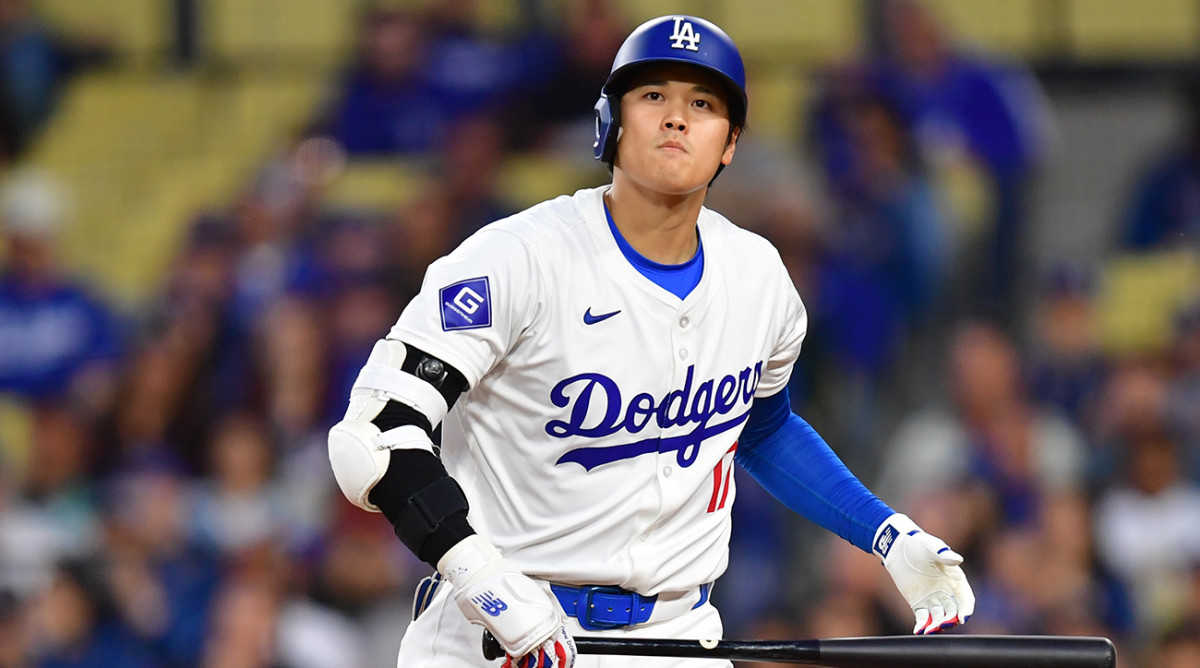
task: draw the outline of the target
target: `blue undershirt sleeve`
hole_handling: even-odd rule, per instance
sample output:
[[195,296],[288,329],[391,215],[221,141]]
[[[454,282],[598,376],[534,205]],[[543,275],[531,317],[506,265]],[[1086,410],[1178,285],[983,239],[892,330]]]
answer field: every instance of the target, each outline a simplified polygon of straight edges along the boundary
[[735,459],[757,482],[789,508],[869,553],[876,530],[894,511],[870,492],[844,464],[823,439],[804,419],[792,412],[786,389],[770,397],[756,399],[738,444]]

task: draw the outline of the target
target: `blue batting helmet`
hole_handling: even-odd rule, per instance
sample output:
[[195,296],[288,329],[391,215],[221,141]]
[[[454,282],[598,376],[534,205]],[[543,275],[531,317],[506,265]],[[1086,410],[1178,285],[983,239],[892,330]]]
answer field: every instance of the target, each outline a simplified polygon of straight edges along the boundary
[[713,23],[701,18],[681,15],[672,15],[652,19],[637,27],[622,44],[616,56],[608,79],[595,106],[596,118],[595,159],[611,164],[615,155],[620,118],[619,101],[630,76],[640,65],[676,62],[698,66],[717,74],[728,87],[731,127],[741,127],[745,124],[747,105],[744,64],[736,46],[728,35]]

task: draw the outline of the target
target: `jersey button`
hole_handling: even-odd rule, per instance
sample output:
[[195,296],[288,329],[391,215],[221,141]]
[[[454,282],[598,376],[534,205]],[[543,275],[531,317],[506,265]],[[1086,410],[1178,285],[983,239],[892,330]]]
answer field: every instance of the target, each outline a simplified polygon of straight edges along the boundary
[[680,359],[682,359],[686,360],[688,356],[688,352],[687,349],[680,349],[679,351],[679,355]]
[[662,472],[664,477],[670,477],[673,473],[673,469],[669,466],[667,466],[663,468],[663,472]]
[[689,326],[690,322],[689,318],[685,316],[680,319],[679,324],[681,328],[686,328]]

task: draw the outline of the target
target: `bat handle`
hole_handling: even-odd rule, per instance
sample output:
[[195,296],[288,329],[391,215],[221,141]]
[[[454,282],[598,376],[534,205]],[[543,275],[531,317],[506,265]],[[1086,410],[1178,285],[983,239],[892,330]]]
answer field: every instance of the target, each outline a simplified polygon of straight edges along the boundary
[[484,657],[489,661],[493,661],[502,658],[506,657],[506,652],[496,638],[489,631],[485,630],[482,637],[482,648]]

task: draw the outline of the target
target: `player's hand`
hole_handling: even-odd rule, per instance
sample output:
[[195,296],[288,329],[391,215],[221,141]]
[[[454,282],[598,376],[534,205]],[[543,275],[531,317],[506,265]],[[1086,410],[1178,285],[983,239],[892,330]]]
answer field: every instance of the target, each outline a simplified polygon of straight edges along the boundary
[[518,668],[570,668],[574,665],[576,653],[574,641],[566,631],[561,610],[554,598],[536,582],[522,573],[510,562],[503,558],[493,545],[481,536],[473,535],[461,541],[447,552],[438,563],[438,569],[453,586],[453,594],[456,604],[470,622],[484,627],[493,635],[510,657],[506,664]]
[[897,513],[888,518],[877,531],[873,545],[873,552],[882,558],[884,565],[901,593],[914,611],[915,621],[914,634],[931,634],[966,622],[975,609],[975,597],[960,565],[964,559],[947,546],[942,540],[923,531],[907,516]]
[[567,668],[574,665],[577,652],[574,640],[561,625],[558,632],[531,652],[520,658],[515,658],[511,655],[507,656],[502,668]]

